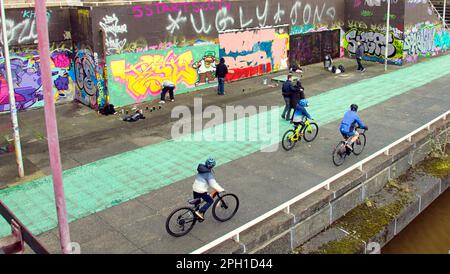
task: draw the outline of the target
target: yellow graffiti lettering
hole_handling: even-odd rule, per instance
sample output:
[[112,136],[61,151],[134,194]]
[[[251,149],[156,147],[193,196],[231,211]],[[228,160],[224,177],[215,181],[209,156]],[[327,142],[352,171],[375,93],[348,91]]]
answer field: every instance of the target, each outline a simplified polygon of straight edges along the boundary
[[190,87],[195,85],[197,78],[196,70],[192,68],[193,58],[192,51],[187,51],[177,56],[171,49],[166,56],[160,55],[147,55],[141,56],[139,62],[135,64],[127,64],[125,60],[112,61],[110,65],[112,74],[116,81],[121,82],[126,85],[128,94],[138,101],[145,99],[148,95],[155,96],[160,93],[162,83],[167,80],[176,84],[183,83],[185,86]]

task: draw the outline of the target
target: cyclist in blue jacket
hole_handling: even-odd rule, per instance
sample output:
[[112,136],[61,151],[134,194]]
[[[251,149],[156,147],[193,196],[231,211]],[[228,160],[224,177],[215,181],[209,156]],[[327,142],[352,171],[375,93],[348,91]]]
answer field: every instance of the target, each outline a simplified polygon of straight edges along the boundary
[[309,105],[308,106],[309,103],[307,99],[300,99],[295,109],[295,111],[292,120],[295,126],[295,131],[299,125],[302,125],[303,127],[303,118],[306,117],[311,120],[313,119],[306,109]]
[[357,113],[358,109],[358,107],[355,103],[350,106],[350,110],[346,112],[340,126],[340,132],[344,138],[346,140],[351,137],[351,141],[347,143],[347,153],[350,153],[352,150],[352,144],[358,139],[359,135],[355,128],[358,126],[363,129],[368,130],[368,127],[362,122]]

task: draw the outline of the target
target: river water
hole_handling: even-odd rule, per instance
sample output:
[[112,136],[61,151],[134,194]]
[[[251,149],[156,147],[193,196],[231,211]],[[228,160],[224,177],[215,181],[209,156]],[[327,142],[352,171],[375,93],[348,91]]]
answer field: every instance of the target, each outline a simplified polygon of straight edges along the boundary
[[419,253],[424,254],[450,254],[450,189],[446,189],[448,190],[440,196],[390,242],[382,249],[382,254],[415,254]]

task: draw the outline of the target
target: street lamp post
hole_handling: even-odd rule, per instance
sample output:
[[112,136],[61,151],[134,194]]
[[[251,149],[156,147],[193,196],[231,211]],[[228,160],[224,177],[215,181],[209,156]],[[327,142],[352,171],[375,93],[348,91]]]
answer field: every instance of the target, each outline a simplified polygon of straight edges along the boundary
[[45,119],[47,132],[49,153],[50,163],[52,171],[56,205],[61,248],[63,254],[71,254],[72,250],[68,223],[63,183],[61,160],[55,108],[52,83],[50,63],[49,36],[48,32],[46,2],[45,0],[35,0],[36,27],[38,36],[38,44],[40,59],[40,65],[44,96]]
[[22,155],[20,136],[18,123],[16,102],[12,76],[8,41],[6,29],[6,19],[4,7],[4,1],[0,0],[1,8],[2,33],[5,65],[5,70],[7,75],[7,79],[9,95],[9,101],[11,118],[12,122],[14,139],[16,159],[17,166],[18,170],[18,174],[20,178],[24,177],[24,171]]
[[390,8],[391,0],[387,0],[387,13],[386,30],[386,36],[385,53],[385,71],[387,71],[388,57],[389,36],[390,30]]

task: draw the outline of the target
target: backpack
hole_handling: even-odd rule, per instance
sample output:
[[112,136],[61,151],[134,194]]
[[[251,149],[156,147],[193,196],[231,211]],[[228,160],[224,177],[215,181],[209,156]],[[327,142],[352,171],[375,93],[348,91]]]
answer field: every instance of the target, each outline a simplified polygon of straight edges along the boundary
[[100,110],[100,113],[103,115],[108,115],[115,114],[116,112],[116,111],[113,104],[109,104],[105,106]]

